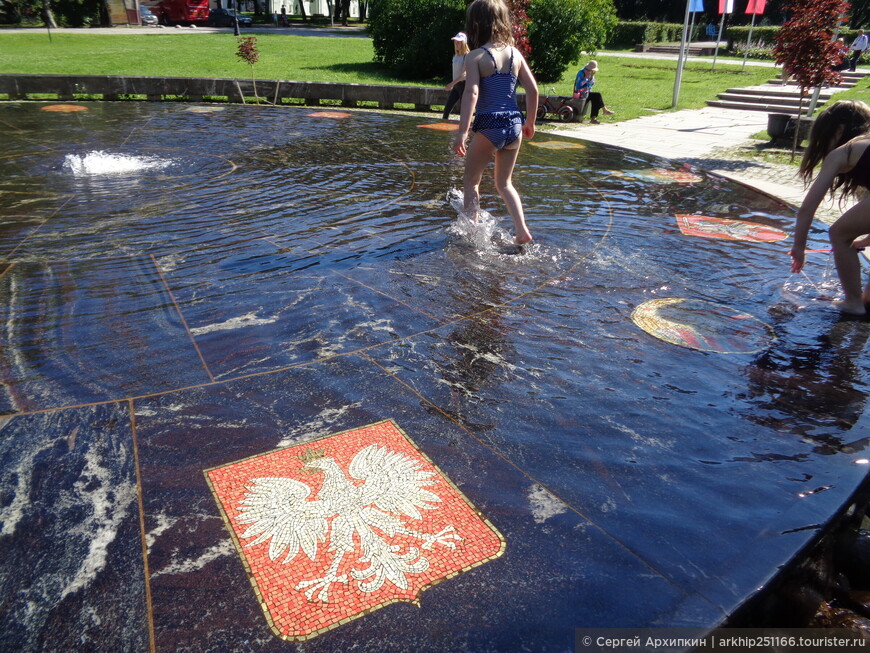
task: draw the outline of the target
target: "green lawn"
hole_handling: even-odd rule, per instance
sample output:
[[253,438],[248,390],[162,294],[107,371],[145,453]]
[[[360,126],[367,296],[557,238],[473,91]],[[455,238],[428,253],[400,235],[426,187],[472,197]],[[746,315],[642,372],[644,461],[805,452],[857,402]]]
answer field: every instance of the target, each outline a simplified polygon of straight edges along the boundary
[[[91,74],[114,75],[250,78],[248,66],[236,56],[236,38],[229,33],[140,34],[120,35],[95,33],[83,29],[81,34],[54,33],[50,42],[45,32],[18,33],[4,30],[0,32],[0,70],[6,73],[43,74]],[[446,55],[444,64],[445,78],[440,80],[410,81],[396,78],[384,67],[373,62],[372,44],[369,39],[265,34],[256,36],[261,58],[254,68],[258,79],[268,79],[431,86],[446,83],[450,70],[450,57]],[[600,67],[596,89],[602,93],[608,106],[618,112],[614,119],[622,120],[671,109],[676,61],[599,55],[597,59]],[[709,62],[690,60],[683,75],[678,108],[698,108],[727,88],[759,84],[776,75],[774,69],[750,66],[741,72],[740,65],[718,62],[716,71],[711,71]],[[540,84],[542,93],[548,93],[552,86],[558,95],[570,95],[576,70],[591,57],[585,57],[556,84]]]

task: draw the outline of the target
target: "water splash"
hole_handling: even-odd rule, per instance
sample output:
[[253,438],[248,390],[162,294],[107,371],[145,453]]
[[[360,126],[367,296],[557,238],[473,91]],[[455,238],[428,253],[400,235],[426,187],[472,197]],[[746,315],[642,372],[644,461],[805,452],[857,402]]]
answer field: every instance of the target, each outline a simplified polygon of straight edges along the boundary
[[447,194],[447,200],[457,213],[457,219],[448,226],[448,232],[461,238],[474,246],[476,250],[487,252],[495,252],[494,236],[500,231],[510,242],[510,237],[499,228],[494,217],[486,211],[481,209],[471,212],[467,212],[464,207],[464,198],[463,191],[451,187]]
[[121,175],[153,170],[163,169],[173,164],[174,160],[147,156],[135,156],[107,153],[103,151],[91,151],[84,155],[69,154],[64,157],[63,169],[77,176],[114,175]]
[[448,233],[457,237],[460,242],[474,249],[484,265],[499,261],[512,267],[518,263],[534,266],[539,264],[551,266],[560,262],[564,253],[561,249],[543,245],[537,241],[521,246],[516,245],[511,232],[499,226],[497,217],[482,209],[477,209],[476,214],[465,211],[463,191],[451,187],[447,194],[447,201],[457,213],[457,218],[447,228]]

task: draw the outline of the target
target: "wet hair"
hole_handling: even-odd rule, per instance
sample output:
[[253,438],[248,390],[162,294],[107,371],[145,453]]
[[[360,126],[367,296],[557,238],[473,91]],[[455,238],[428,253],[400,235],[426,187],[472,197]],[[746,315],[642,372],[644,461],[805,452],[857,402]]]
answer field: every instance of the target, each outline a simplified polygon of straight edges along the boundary
[[500,44],[513,45],[514,41],[512,30],[512,21],[510,12],[504,0],[475,0],[468,7],[466,15],[466,27],[465,31],[468,37],[469,48],[476,49],[490,41]]
[[[799,173],[805,184],[809,184],[812,178],[814,169],[830,152],[856,138],[865,135],[870,136],[870,106],[861,101],[851,100],[844,100],[836,102],[822,111],[814,121],[800,167]],[[856,183],[847,173],[836,177],[831,189],[831,194],[841,188],[842,198],[856,191]],[[842,126],[842,134],[837,138],[837,131]]]

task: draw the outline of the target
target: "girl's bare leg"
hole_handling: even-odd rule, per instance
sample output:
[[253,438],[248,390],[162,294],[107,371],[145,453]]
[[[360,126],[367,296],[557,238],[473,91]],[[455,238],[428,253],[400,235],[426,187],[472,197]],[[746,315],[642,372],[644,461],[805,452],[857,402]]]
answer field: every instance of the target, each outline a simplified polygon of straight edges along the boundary
[[861,201],[844,213],[829,229],[829,238],[833,248],[835,264],[845,296],[843,301],[837,303],[837,307],[843,312],[856,315],[864,315],[867,311],[865,304],[870,297],[866,288],[862,295],[861,278],[861,270],[857,252],[853,245],[856,238],[870,232],[870,198]]
[[522,136],[519,139],[506,148],[496,152],[495,161],[494,177],[496,188],[506,206],[508,212],[512,219],[515,230],[515,240],[517,244],[524,244],[534,240],[526,225],[521,198],[512,183],[512,174],[518,154]]
[[464,208],[467,215],[477,222],[480,199],[479,187],[484,169],[492,159],[496,147],[484,136],[475,132],[467,149],[464,176]]

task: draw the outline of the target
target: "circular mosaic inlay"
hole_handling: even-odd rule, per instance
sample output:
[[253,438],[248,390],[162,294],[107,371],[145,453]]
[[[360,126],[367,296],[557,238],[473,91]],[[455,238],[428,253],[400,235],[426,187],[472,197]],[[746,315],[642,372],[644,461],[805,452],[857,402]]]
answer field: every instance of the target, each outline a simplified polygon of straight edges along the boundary
[[579,143],[556,141],[537,141],[529,140],[528,144],[539,148],[555,150],[576,149],[587,149],[586,145]]
[[703,182],[703,177],[683,169],[673,170],[674,169],[654,168],[656,169],[623,170],[611,170],[610,174],[616,177],[628,179],[635,179],[648,182],[657,183],[681,183],[686,184]]
[[192,113],[214,113],[224,111],[224,107],[198,106],[193,106],[184,110]]
[[61,104],[57,104],[53,105],[49,105],[41,107],[41,111],[67,113],[88,111],[87,107],[81,105]]
[[662,298],[646,302],[636,307],[631,316],[636,325],[651,335],[669,343],[698,350],[720,353],[754,353],[766,349],[776,338],[771,327],[753,316],[716,303],[700,300],[681,298]]
[[308,117],[328,118],[333,119],[341,119],[350,117],[352,114],[347,112],[327,111],[319,111],[307,114]]

